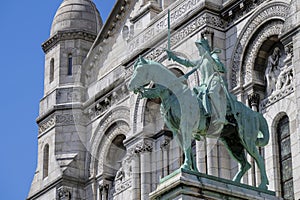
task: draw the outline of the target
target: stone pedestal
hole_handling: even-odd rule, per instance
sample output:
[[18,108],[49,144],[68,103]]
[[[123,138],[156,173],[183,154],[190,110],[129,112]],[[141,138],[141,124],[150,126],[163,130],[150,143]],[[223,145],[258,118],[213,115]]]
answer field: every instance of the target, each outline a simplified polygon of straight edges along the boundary
[[275,197],[275,192],[263,190],[247,185],[233,182],[233,181],[215,177],[182,169],[179,169],[174,172],[168,176],[162,179],[156,190],[150,194],[150,199],[153,200],[195,200],[197,199],[202,200],[218,200],[222,199],[239,200],[243,199],[246,200],[278,200],[282,198]]

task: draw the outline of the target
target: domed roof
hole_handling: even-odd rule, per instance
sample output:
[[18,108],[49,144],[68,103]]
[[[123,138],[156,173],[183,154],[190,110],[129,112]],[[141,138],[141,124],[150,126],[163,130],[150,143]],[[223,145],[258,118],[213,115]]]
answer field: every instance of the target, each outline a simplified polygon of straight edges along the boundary
[[102,26],[102,20],[98,11],[94,3],[90,0],[64,0],[58,9],[53,20],[51,30],[50,36],[52,37],[54,35],[59,31],[82,30],[92,33],[97,34]]

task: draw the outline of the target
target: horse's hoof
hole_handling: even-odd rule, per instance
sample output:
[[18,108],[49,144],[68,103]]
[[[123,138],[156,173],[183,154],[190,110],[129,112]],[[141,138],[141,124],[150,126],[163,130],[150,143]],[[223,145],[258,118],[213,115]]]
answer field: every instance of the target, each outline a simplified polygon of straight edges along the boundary
[[181,166],[181,169],[191,170],[191,169],[190,165],[189,165],[185,163]]
[[260,183],[259,188],[263,190],[268,190],[268,188],[266,184],[261,184]]

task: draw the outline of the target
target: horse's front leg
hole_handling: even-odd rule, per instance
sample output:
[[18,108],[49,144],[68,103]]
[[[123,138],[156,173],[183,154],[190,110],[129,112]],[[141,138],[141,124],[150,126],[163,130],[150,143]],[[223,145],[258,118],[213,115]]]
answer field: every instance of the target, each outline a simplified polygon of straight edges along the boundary
[[191,152],[191,148],[184,148],[184,155],[185,157],[183,165],[180,167],[184,169],[192,170],[192,163]]
[[181,132],[183,140],[183,145],[184,157],[185,155],[183,166],[182,164],[181,168],[191,170],[193,170],[192,152],[191,149],[191,132],[188,132],[185,130]]

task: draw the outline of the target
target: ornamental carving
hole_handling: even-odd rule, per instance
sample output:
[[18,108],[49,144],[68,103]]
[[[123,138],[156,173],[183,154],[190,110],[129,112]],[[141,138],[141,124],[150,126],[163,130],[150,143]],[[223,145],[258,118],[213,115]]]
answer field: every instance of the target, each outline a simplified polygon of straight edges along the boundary
[[72,189],[68,187],[64,186],[63,186],[57,189],[57,200],[71,200],[71,191]]
[[271,3],[265,7],[260,11],[258,15],[256,15],[250,19],[248,24],[244,26],[247,27],[241,34],[238,41],[239,41],[235,48],[232,60],[231,83],[231,87],[232,89],[241,84],[241,82],[240,77],[241,79],[240,73],[242,61],[242,54],[245,47],[247,47],[249,40],[250,40],[257,29],[259,27],[265,22],[271,19],[277,18],[278,19],[284,20],[286,17],[289,9],[287,5],[285,4],[271,4]]
[[136,145],[134,149],[134,153],[138,154],[141,153],[148,152],[152,152],[153,146],[153,142],[151,141],[145,140],[143,140],[137,144]]
[[52,114],[52,115],[45,119],[43,122],[39,123],[39,134],[43,133],[48,130],[54,127],[54,126],[61,125],[65,126],[65,125],[84,124],[86,123],[84,119],[81,114],[66,114],[60,115],[56,114]]
[[94,119],[102,115],[111,107],[115,104],[116,104],[128,97],[129,93],[128,89],[126,84],[122,84],[114,89],[114,90],[108,93],[103,97],[99,99],[94,103],[86,109],[85,109],[84,113],[88,115],[90,119]]
[[250,94],[248,97],[249,104],[252,106],[258,106],[259,105],[260,95],[256,93],[252,93],[254,94]]
[[45,119],[42,123],[39,124],[39,134],[40,134],[51,128],[55,126],[55,117],[56,116],[52,115]]

